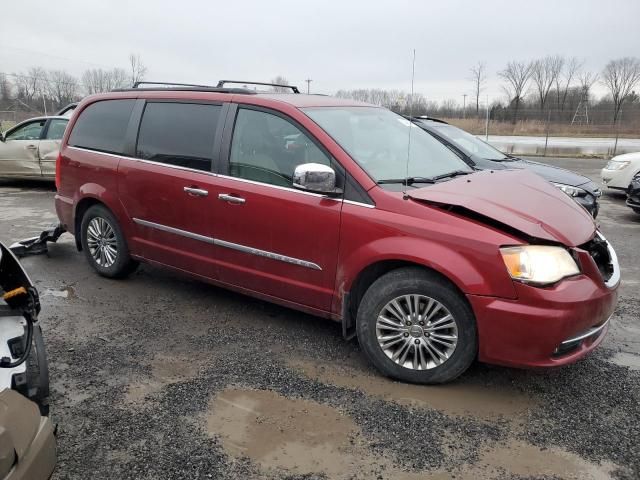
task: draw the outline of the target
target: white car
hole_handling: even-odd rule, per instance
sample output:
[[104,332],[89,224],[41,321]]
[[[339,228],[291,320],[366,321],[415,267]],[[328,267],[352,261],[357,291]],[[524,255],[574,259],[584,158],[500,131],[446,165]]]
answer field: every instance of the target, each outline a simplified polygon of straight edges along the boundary
[[634,176],[640,172],[640,152],[634,152],[620,155],[613,157],[601,171],[601,178],[604,186],[613,189],[626,190],[630,184]]

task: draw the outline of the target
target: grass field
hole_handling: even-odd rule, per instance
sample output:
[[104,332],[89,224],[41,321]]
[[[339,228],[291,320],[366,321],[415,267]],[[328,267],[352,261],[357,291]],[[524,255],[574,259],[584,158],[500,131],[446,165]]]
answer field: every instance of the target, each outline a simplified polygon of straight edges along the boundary
[[[576,137],[616,137],[616,129],[610,124],[572,125],[565,123],[549,123],[548,128],[549,136]],[[515,123],[499,121],[489,121],[489,135],[540,136],[545,136],[547,131],[546,121],[524,120]],[[444,120],[474,134],[481,135],[485,133],[485,119],[476,119],[444,118]],[[620,138],[640,138],[640,125],[631,123],[627,125],[623,124],[618,127]]]

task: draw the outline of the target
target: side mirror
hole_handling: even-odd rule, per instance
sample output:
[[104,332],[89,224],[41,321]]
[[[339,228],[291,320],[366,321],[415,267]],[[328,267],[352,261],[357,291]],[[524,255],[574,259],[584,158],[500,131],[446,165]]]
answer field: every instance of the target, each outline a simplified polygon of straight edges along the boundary
[[322,164],[312,163],[307,163],[296,166],[293,176],[293,187],[316,193],[329,194],[335,194],[342,193],[340,189],[336,188],[336,175],[334,170],[330,167]]

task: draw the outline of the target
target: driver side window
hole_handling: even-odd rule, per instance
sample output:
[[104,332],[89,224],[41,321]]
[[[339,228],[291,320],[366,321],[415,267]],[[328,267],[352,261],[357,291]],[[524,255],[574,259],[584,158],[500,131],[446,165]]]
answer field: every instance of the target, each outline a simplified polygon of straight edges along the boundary
[[237,115],[232,141],[229,168],[229,175],[250,180],[281,186],[291,187],[293,174],[296,166],[307,163],[317,163],[330,166],[330,158],[321,150],[303,133],[293,124],[278,116],[265,112],[240,108]]
[[36,121],[27,124],[13,131],[6,136],[6,141],[13,140],[39,140],[45,121]]

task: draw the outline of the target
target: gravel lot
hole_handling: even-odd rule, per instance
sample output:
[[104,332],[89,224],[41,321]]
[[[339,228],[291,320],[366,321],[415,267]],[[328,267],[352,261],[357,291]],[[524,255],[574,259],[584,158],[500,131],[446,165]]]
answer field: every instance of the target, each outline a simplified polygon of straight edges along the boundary
[[[640,217],[625,206],[623,197],[605,194],[598,222],[620,257],[623,276],[622,296],[607,339],[591,357],[573,366],[550,372],[521,371],[477,364],[453,385],[428,387],[399,384],[381,377],[366,364],[356,342],[342,341],[340,325],[229,292],[144,265],[127,281],[110,281],[94,275],[69,237],[52,246],[48,256],[25,258],[24,263],[41,292],[43,311],[41,318],[49,354],[52,384],[52,417],[59,426],[57,479],[438,479],[517,478],[636,479],[640,477],[640,261]],[[53,188],[44,184],[0,182],[0,241],[9,242],[35,234],[54,221]],[[604,160],[546,159],[542,161],[571,168],[596,179]]]

